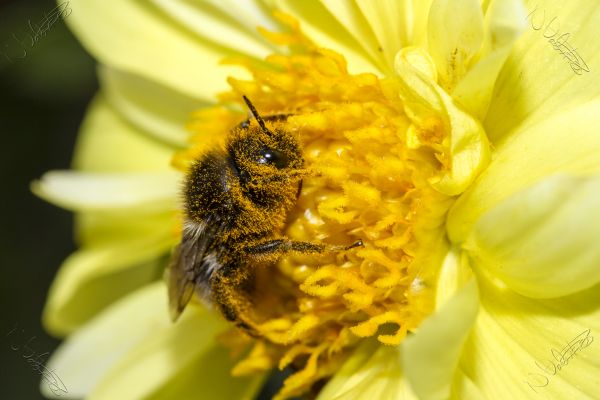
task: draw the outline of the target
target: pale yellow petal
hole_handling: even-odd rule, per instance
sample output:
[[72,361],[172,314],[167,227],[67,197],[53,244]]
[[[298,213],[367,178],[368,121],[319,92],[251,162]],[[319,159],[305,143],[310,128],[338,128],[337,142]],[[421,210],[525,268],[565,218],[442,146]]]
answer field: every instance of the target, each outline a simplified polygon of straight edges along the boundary
[[[232,377],[231,372],[235,366],[231,359],[229,350],[219,345],[213,345],[213,348],[203,353],[178,371],[170,380],[147,397],[148,400],[183,399],[194,399],[199,398],[209,400],[233,399],[238,400],[255,400],[266,378],[264,374],[257,374],[246,377]],[[193,338],[187,343],[191,346],[196,346]]]
[[351,73],[357,73],[370,72],[380,74],[386,72],[386,66],[378,65],[377,60],[373,60],[362,48],[360,44],[356,41],[343,25],[338,22],[324,6],[317,0],[296,1],[294,0],[274,0],[274,7],[297,18],[300,22],[302,31],[319,46],[333,50],[341,54],[343,54],[348,63],[348,68]]
[[412,39],[412,45],[418,46],[427,49],[428,47],[428,29],[429,13],[433,0],[412,0],[410,6],[413,11],[413,15],[412,22],[413,26]]
[[252,32],[257,35],[257,27],[262,27],[273,31],[280,28],[277,20],[273,18],[274,8],[269,4],[271,0],[250,0],[241,2],[237,0],[206,0],[203,2],[209,4],[227,14],[230,18],[234,19],[239,26],[245,28],[247,32]]
[[166,172],[128,173],[113,173],[109,174],[73,171],[49,171],[38,180],[32,183],[31,188],[34,193],[47,201],[66,209],[83,212],[87,211],[114,210],[125,213],[133,211],[137,213],[152,212],[159,210],[175,210],[177,205],[178,185],[182,175],[176,171]]
[[129,238],[123,234],[116,234],[111,238],[97,241],[93,246],[86,247],[72,254],[62,265],[50,289],[43,315],[44,326],[55,335],[65,335],[76,329],[100,311],[120,297],[137,288],[161,277],[166,264],[165,258],[176,239],[163,223],[158,223],[151,229],[147,224],[142,225],[138,235],[131,235],[134,231],[133,226],[128,228]]
[[73,165],[75,169],[89,172],[154,171],[171,170],[170,161],[173,155],[174,148],[164,142],[160,142],[125,121],[112,107],[108,105],[103,95],[97,95],[88,111],[79,134],[75,150]]
[[492,142],[499,142],[507,136],[519,135],[530,126],[555,117],[564,112],[568,112],[600,97],[600,80],[596,78],[600,67],[600,41],[596,40],[600,33],[600,26],[597,22],[600,18],[600,9],[596,1],[527,0],[526,33],[518,40],[496,82],[496,89],[484,125]]
[[460,248],[452,247],[447,252],[442,262],[441,267],[437,273],[437,281],[435,287],[435,299],[434,303],[436,309],[440,308],[444,304],[456,295],[456,293],[460,290],[472,279],[473,275],[468,259],[465,254]]
[[355,0],[375,35],[387,64],[393,66],[396,53],[402,48],[411,44],[412,36],[413,21],[412,9],[410,0]]
[[358,6],[355,1],[339,0],[321,0],[322,4],[341,25],[345,27],[347,31],[361,47],[361,48],[371,59],[376,60],[377,64],[383,66],[388,63],[385,59],[382,48],[369,22]]
[[600,346],[597,339],[600,328],[600,287],[596,286],[578,294],[551,300],[537,300],[520,296],[507,289],[501,289],[482,282],[480,289],[482,306],[460,362],[460,375],[478,386],[478,390],[473,390],[472,385],[455,385],[455,399],[467,399],[469,394],[479,391],[485,395],[477,398],[500,399],[597,399],[600,373]]
[[597,128],[600,124],[600,100],[582,105],[563,113],[558,114],[507,138],[505,142],[496,146],[493,160],[479,178],[458,200],[450,211],[448,219],[448,231],[450,239],[455,242],[463,242],[480,216],[513,194],[551,175],[559,173],[592,174],[600,171],[600,137],[597,133]]
[[[177,398],[200,398],[209,400],[230,399],[252,399],[263,377],[233,378],[230,374],[235,363],[228,350],[217,343],[217,336],[225,327],[224,321],[218,313],[208,311],[198,306],[190,306],[175,325],[169,321],[166,314],[166,288],[163,287],[164,307],[153,307],[159,319],[152,329],[112,366],[88,396],[90,400],[118,399],[167,398],[171,395],[185,395]],[[120,321],[121,325],[130,326],[125,318]],[[186,385],[178,388],[177,385]]]
[[351,400],[374,399],[399,400],[414,400],[418,399],[412,391],[403,374],[401,363],[401,348],[384,346],[373,341],[365,341],[355,351],[342,367],[319,393],[317,400]]
[[484,131],[479,122],[459,107],[447,93],[419,68],[420,64],[427,65],[426,60],[418,65],[414,65],[415,54],[419,53],[418,49],[407,48],[398,53],[395,63],[402,87],[401,96],[405,104],[405,109],[414,126],[410,128],[419,131],[426,131],[431,128],[432,122],[439,124],[439,129],[449,136],[448,142],[443,145],[448,147],[447,164],[438,176],[432,178],[431,183],[438,191],[450,195],[456,195],[465,190],[488,164],[490,155],[489,145]]
[[515,42],[525,28],[525,20],[526,12],[521,0],[492,0],[485,14],[484,25],[484,42],[475,62],[457,85],[452,94],[469,112],[481,120],[486,114],[497,77]]
[[586,289],[600,282],[600,247],[597,242],[600,237],[600,177],[580,177],[560,175],[544,180],[532,187],[519,192],[490,210],[480,218],[464,245],[470,255],[482,269],[505,282],[511,289],[523,295],[540,298],[560,297]]
[[253,0],[247,0],[240,2],[205,0],[201,2],[196,2],[187,0],[151,0],[152,4],[166,14],[170,20],[182,25],[199,36],[225,48],[235,48],[249,55],[261,59],[275,50],[258,32],[257,27],[262,26],[266,28],[275,28],[274,23],[268,19],[269,15]]
[[406,376],[413,390],[421,400],[447,399],[450,395],[453,377],[467,337],[477,315],[479,300],[476,280],[472,278],[432,315],[421,324],[416,333],[408,337],[402,345],[403,349],[403,365]]
[[483,42],[484,27],[482,10],[479,0],[434,0],[431,5],[428,23],[428,41],[429,51],[435,62],[439,73],[439,84],[450,93],[466,73],[470,63],[480,49]]
[[[490,400],[494,399],[494,396],[486,396],[477,385],[473,379],[465,374],[461,368],[457,368],[454,379],[450,399],[455,400],[475,399],[480,400]],[[466,348],[468,349],[468,341]]]
[[[44,378],[41,383],[41,390],[48,398],[86,398],[95,390],[91,398],[109,398],[102,395],[105,379],[117,385],[121,384],[120,380],[111,381],[110,374],[130,357],[140,356],[144,359],[131,368],[146,375],[125,381],[129,389],[115,388],[118,399],[140,398],[130,392],[137,389],[148,398],[164,399],[168,398],[185,399],[201,396],[205,399],[252,399],[262,380],[261,375],[248,379],[233,379],[230,374],[233,363],[227,350],[215,342],[216,335],[225,328],[225,322],[216,314],[197,307],[189,307],[179,323],[173,324],[168,317],[166,288],[163,282],[158,282],[136,291],[112,305],[68,338],[50,359],[47,369],[54,372],[48,377],[58,377],[69,393],[53,392]],[[129,369],[127,379],[134,371]]]
[[100,66],[99,71],[99,76],[105,97],[114,110],[118,112],[120,116],[138,129],[171,147],[183,147],[187,145],[189,134],[185,127],[190,118],[192,112],[208,104],[155,82],[134,74],[118,70],[114,68]]
[[99,0],[70,2],[72,12],[65,21],[83,44],[101,63],[153,80],[187,95],[208,102],[213,101],[217,93],[227,89],[226,79],[229,74],[240,69],[225,67],[219,64],[224,57],[245,52],[231,42],[231,47],[223,47],[193,33],[166,14],[146,2],[126,0],[111,5]]
[[165,257],[177,240],[173,227],[175,223],[174,214],[171,209],[139,207],[85,212],[76,215],[76,241],[82,248],[65,261],[51,287],[44,314],[44,324],[54,334],[63,335],[75,329],[103,308],[129,291],[149,282],[160,278],[167,261]]
[[66,386],[68,393],[59,393],[54,395],[49,386],[42,379],[41,390],[46,397],[57,398],[81,398],[87,395],[97,384],[112,365],[113,365],[141,340],[152,333],[157,326],[163,326],[169,324],[166,296],[166,289],[163,282],[157,282],[137,290],[112,305],[74,333],[53,353],[47,365],[48,369],[54,372]]

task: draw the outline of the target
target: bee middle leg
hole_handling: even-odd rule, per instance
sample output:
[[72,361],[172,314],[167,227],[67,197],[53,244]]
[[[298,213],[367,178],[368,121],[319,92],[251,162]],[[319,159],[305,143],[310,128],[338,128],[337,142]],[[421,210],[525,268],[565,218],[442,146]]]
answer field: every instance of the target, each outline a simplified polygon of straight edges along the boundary
[[[224,264],[220,269],[214,272],[211,278],[211,287],[213,295],[213,299],[226,319],[234,323],[250,335],[256,337],[260,336],[255,324],[256,320],[253,316],[253,305],[249,295],[254,276],[250,267],[236,263]],[[251,245],[244,248],[239,256],[249,259],[253,259],[259,262],[273,262],[289,252],[312,253],[321,253],[329,251],[343,251],[364,245],[361,239],[347,246],[295,241],[283,238],[263,241]]]

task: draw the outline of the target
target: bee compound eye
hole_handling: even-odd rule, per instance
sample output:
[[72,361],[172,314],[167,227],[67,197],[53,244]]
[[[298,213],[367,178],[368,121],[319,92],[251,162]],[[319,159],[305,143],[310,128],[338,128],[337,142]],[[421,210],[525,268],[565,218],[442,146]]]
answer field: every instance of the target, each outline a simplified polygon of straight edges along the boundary
[[281,169],[287,167],[289,161],[287,156],[283,153],[277,150],[273,149],[267,149],[269,148],[261,150],[259,157],[257,161],[260,164],[265,164],[274,165],[276,168]]

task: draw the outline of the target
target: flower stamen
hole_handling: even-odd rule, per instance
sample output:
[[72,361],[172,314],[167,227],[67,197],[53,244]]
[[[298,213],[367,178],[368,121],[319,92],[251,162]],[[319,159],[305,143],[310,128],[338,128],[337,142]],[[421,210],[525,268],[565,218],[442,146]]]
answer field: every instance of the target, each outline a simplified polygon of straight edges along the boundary
[[284,234],[294,240],[347,244],[362,238],[363,248],[332,254],[315,255],[294,254],[280,261],[277,266],[257,269],[254,301],[257,331],[261,337],[251,352],[234,370],[234,374],[245,374],[263,368],[292,366],[297,371],[287,379],[278,397],[283,399],[305,392],[316,382],[332,373],[345,359],[349,351],[363,338],[374,336],[383,344],[396,345],[430,313],[434,289],[439,257],[445,252],[438,244],[444,235],[443,222],[453,197],[433,187],[431,183],[453,170],[453,155],[446,114],[426,104],[407,107],[402,94],[406,84],[395,78],[381,79],[372,74],[349,75],[344,57],[331,51],[316,48],[302,36],[295,24],[291,33],[266,36],[276,43],[302,45],[301,50],[289,56],[279,55],[267,57],[265,65],[237,59],[253,75],[251,80],[228,79],[233,89],[221,96],[222,106],[198,113],[190,127],[195,133],[191,147],[177,154],[173,163],[182,169],[207,147],[203,141],[210,136],[220,137],[246,117],[238,111],[242,95],[248,96],[262,115],[289,114],[284,128],[301,139],[307,169],[314,172],[304,180],[302,191]]

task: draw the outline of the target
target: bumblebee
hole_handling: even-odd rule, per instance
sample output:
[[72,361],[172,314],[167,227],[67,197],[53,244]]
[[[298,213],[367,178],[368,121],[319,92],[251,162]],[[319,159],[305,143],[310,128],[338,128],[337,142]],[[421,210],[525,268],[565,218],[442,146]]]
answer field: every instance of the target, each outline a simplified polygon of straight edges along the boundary
[[183,193],[185,214],[181,241],[174,251],[167,273],[170,313],[173,321],[177,320],[194,293],[207,303],[216,305],[224,317],[247,331],[253,331],[251,318],[252,304],[249,295],[252,289],[253,272],[258,265],[271,264],[290,252],[313,253],[343,250],[362,245],[360,240],[349,246],[334,246],[318,243],[293,241],[280,235],[288,214],[299,196],[303,177],[307,175],[299,141],[283,127],[288,115],[273,115],[262,118],[248,99],[242,96],[254,118],[246,120],[231,130],[224,145],[210,150],[193,163],[184,182]]

